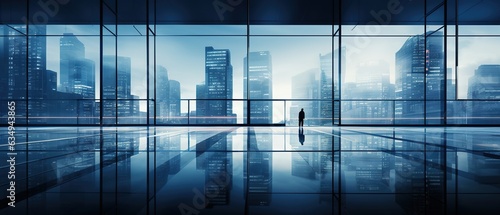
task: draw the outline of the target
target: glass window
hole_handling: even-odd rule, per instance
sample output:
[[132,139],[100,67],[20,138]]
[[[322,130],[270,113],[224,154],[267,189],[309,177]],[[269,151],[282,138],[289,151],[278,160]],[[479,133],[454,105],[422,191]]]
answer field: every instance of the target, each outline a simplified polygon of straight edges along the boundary
[[[254,80],[258,77],[257,73],[264,77],[264,65],[272,65],[272,86],[268,91],[272,91],[272,99],[287,99],[287,112],[289,113],[287,117],[287,124],[296,125],[298,112],[303,108],[306,113],[307,122],[314,126],[320,124],[320,107],[323,102],[331,103],[331,100],[321,100],[321,77],[331,80],[332,68],[332,37],[310,36],[251,36],[250,38],[249,67],[247,83],[249,91],[247,93],[249,99],[259,99],[265,97],[264,87],[269,87],[265,81]],[[327,80],[322,83],[331,86]],[[325,93],[331,93],[331,90],[325,90]],[[266,61],[273,61],[269,63]]]
[[[244,59],[246,55],[246,37],[242,36],[223,35],[217,36],[160,36],[156,36],[157,52],[157,116],[165,120],[166,116],[176,117],[190,114],[190,123],[197,124],[213,123],[218,124],[230,124],[243,123],[243,101],[236,101],[243,98],[243,75]],[[227,28],[231,29],[235,26],[214,26],[215,31],[223,32]],[[187,105],[180,105],[182,101],[188,99],[196,99],[196,102],[191,102]],[[158,29],[168,29],[169,26],[163,26]],[[170,94],[165,90],[170,89]],[[198,121],[192,121],[196,117]],[[169,123],[168,120],[161,123]]]

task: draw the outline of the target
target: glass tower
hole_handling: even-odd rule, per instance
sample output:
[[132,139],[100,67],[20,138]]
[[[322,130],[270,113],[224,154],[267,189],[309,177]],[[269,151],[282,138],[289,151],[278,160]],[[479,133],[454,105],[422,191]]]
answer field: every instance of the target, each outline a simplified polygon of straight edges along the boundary
[[205,97],[208,101],[202,102],[205,107],[200,106],[200,110],[204,108],[204,112],[198,111],[197,115],[206,117],[204,120],[198,123],[229,124],[236,124],[236,119],[233,113],[232,103],[231,99],[233,98],[233,68],[231,64],[231,57],[229,49],[215,49],[212,47],[205,47],[205,77],[204,90],[199,90],[197,86],[197,98]]
[[[272,109],[273,111],[272,96],[272,60],[269,51],[261,51],[259,52],[250,52],[248,59],[244,57],[244,77],[243,82],[244,90],[243,99],[250,99],[250,124],[270,124],[273,122]],[[244,118],[247,119],[247,102],[244,105]],[[252,101],[254,99],[257,101]]]
[[396,82],[395,91],[396,100],[400,100],[395,102],[395,120],[396,124],[415,124],[434,123],[431,118],[439,120],[443,119],[444,109],[444,85],[443,48],[443,41],[436,37],[430,37],[426,38],[425,35],[417,35],[409,38],[399,50],[396,54]]
[[468,99],[476,100],[468,103],[468,111],[471,115],[468,120],[468,123],[473,124],[488,124],[492,123],[490,118],[498,116],[498,114],[500,111],[500,107],[493,102],[487,100],[492,100],[500,98],[500,92],[498,83],[500,83],[500,65],[480,65],[475,71],[474,75],[468,79],[469,84],[468,91]]

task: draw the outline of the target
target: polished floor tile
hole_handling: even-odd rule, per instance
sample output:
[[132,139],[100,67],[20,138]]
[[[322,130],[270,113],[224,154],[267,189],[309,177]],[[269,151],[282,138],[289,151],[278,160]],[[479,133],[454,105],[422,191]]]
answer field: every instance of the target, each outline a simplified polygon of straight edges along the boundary
[[[16,145],[12,152],[7,144],[0,145],[0,171],[5,177],[0,177],[0,189],[5,192],[0,199],[0,214],[280,214],[497,214],[500,208],[500,129],[493,127],[309,127],[302,129],[290,127],[37,127],[33,128],[16,128]],[[1,134],[2,143],[7,143],[8,134]],[[15,179],[7,178],[13,167]],[[15,156],[15,166],[6,161]],[[15,187],[14,199],[9,196]]]

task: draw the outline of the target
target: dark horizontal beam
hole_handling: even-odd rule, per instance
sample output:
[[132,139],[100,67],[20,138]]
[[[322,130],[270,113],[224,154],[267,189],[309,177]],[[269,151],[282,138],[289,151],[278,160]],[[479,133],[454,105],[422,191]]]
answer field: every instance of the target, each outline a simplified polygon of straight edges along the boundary
[[[338,0],[275,0],[271,1],[265,0],[212,0],[208,1],[190,0],[173,0],[167,1],[157,0],[155,10],[148,13],[145,0],[121,0],[115,12],[112,6],[105,7],[103,13],[103,23],[134,24],[147,24],[147,16],[155,11],[156,24],[245,25],[354,25],[370,25],[374,24],[389,25],[423,25],[425,13],[424,8],[425,1],[393,0],[344,0],[340,9],[334,7],[339,5]],[[22,24],[27,21],[34,24],[99,24],[101,20],[100,11],[101,0],[73,1],[40,1],[30,0],[29,4],[24,0],[1,0],[0,5],[0,23],[7,24]],[[500,1],[495,0],[467,1],[460,0],[457,9],[459,24],[464,25],[491,25],[500,23],[500,15],[497,11],[500,6]],[[455,24],[455,0],[449,0],[448,24]],[[444,10],[442,5],[431,13],[437,17],[444,17]],[[333,17],[340,11],[342,23]],[[46,5],[36,2],[51,2],[56,4]],[[439,18],[441,22],[442,25],[444,20]],[[151,25],[154,21],[150,18]]]

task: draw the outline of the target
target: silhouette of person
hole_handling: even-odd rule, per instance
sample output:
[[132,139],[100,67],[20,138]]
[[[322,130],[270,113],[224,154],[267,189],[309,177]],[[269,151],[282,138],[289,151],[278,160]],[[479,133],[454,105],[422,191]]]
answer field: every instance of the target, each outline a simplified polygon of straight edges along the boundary
[[305,137],[304,133],[303,128],[299,128],[299,141],[301,144],[302,145],[303,145],[305,141]]
[[299,121],[299,127],[303,127],[304,120],[305,116],[305,111],[304,113],[303,107],[299,113],[298,117]]

